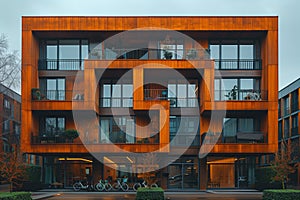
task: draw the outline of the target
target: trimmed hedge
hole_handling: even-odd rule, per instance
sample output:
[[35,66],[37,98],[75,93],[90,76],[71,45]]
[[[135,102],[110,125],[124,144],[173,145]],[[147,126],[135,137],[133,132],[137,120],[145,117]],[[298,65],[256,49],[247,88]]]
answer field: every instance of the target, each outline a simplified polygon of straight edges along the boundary
[[10,192],[6,192],[4,193],[0,193],[0,200],[32,200],[31,195],[31,193],[27,192],[14,192],[8,193]]
[[137,191],[136,200],[164,200],[164,190],[160,187],[156,188],[139,188]]
[[264,190],[263,193],[263,200],[295,200],[300,199],[300,190],[296,190],[286,189],[285,190],[281,189],[282,190]]
[[281,183],[277,181],[275,183],[272,179],[275,175],[275,173],[271,167],[260,167],[262,168],[257,168],[255,171],[255,187],[256,189],[261,191],[267,189],[280,189],[282,188]]

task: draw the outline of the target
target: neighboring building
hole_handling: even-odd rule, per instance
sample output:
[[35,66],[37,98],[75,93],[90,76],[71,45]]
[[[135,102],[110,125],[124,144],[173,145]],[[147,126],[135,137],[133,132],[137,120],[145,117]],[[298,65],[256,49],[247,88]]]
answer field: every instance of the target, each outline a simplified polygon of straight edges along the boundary
[[[300,158],[299,127],[299,99],[300,83],[300,79],[298,79],[293,82],[279,91],[278,110],[278,151],[281,151],[282,148],[288,148],[291,152],[291,158],[294,162],[298,162]],[[300,182],[300,165],[298,165],[296,172],[290,175],[290,184],[298,186]]]
[[1,84],[0,85],[0,152],[7,152],[18,151],[19,153],[20,147],[20,142],[21,122],[21,96],[17,93],[9,88]]
[[[162,158],[174,158],[173,162],[152,174],[161,186],[168,189],[205,189],[209,187],[231,188],[238,187],[252,187],[255,181],[256,156],[276,153],[278,146],[277,126],[278,110],[278,17],[103,17],[22,17],[22,130],[21,145],[23,153],[43,155],[43,182],[50,184],[56,182],[63,183],[65,187],[71,186],[75,180],[93,174],[94,179],[110,177],[114,179],[126,175],[131,182],[140,177],[144,168],[149,167],[148,163],[137,165],[137,159],[130,152],[140,153],[158,151]],[[198,159],[199,151],[213,134],[221,132],[221,136],[205,158]],[[80,131],[80,138],[67,139],[65,130],[76,128]],[[75,123],[78,112],[81,117],[91,113],[97,117],[96,122],[87,117],[83,117],[79,124]],[[133,29],[127,36],[122,35],[111,42],[108,38]],[[177,151],[186,145],[191,146],[180,156]],[[102,163],[93,157],[98,156]],[[146,31],[143,27],[152,27]],[[120,148],[115,149],[113,143]]]

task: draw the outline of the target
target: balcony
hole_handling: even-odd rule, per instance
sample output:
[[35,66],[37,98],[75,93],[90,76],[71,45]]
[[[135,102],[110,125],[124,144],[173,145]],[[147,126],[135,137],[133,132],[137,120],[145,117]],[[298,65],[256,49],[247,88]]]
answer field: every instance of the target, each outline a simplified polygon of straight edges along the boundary
[[180,97],[170,94],[168,96],[168,90],[166,89],[144,89],[144,98],[146,101],[149,100],[166,100],[170,101],[170,107],[197,107],[199,100],[199,98],[195,97]]
[[262,68],[262,60],[260,59],[222,59],[220,60],[216,59],[215,62],[215,69],[222,70],[261,70]]
[[64,90],[41,90],[38,88],[33,88],[32,91],[32,100],[35,101],[83,101],[84,99],[84,95],[83,91]]
[[215,101],[225,101],[229,100],[238,101],[251,101],[266,100],[268,99],[267,95],[267,91],[258,90],[248,89],[232,89],[230,90],[215,90]]
[[99,99],[99,104],[101,108],[129,108],[133,107],[133,98],[131,97],[119,97],[121,98],[113,97],[103,97]]
[[38,64],[38,69],[41,70],[83,70],[83,59],[39,59]]

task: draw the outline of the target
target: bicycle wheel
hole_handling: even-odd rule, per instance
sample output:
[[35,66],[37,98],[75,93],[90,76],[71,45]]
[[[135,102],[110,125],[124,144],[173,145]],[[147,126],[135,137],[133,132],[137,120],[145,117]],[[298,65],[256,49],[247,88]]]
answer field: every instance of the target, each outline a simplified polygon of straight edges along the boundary
[[155,183],[153,183],[153,185],[152,183],[150,187],[153,188],[158,188],[158,185]]
[[81,187],[80,183],[74,183],[73,186],[74,191],[80,191]]
[[99,192],[104,190],[105,188],[105,186],[101,183],[97,183],[95,187],[98,192],[99,190]]
[[106,191],[110,191],[112,189],[112,185],[110,183],[106,183],[105,186],[104,186]]
[[133,190],[135,191],[139,190],[137,189],[141,187],[141,184],[139,183],[135,183],[133,187]]
[[118,183],[114,183],[112,186],[112,188],[114,191],[118,191],[120,188],[119,184]]
[[121,190],[125,191],[123,192],[128,191],[129,187],[126,183],[123,183],[121,188],[123,189]]

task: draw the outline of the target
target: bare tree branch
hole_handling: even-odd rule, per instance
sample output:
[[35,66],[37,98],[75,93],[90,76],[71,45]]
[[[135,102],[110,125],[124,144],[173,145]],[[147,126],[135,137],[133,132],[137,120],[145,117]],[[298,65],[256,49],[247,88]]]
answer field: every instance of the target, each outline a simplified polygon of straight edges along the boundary
[[3,34],[1,34],[0,39],[0,83],[8,87],[9,88],[13,87],[14,88],[18,88],[20,85],[21,70],[20,69],[20,59],[19,55],[17,51],[9,52],[8,46],[8,42],[7,37]]

